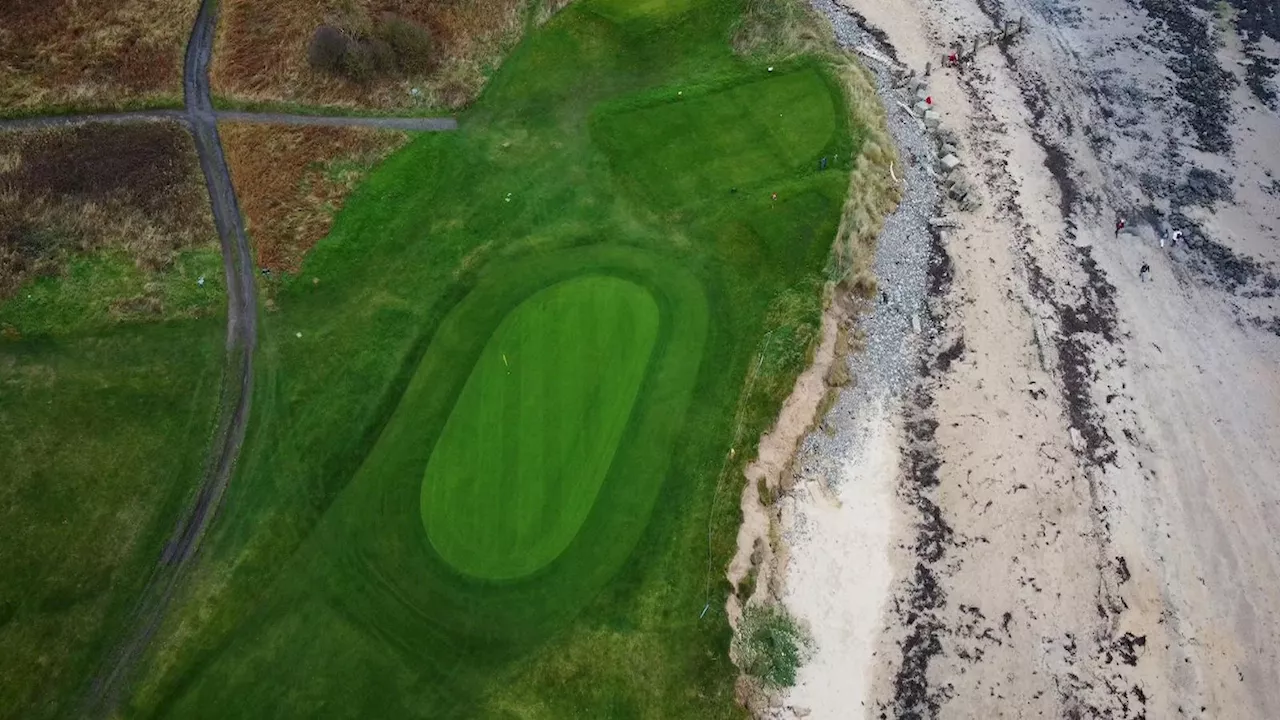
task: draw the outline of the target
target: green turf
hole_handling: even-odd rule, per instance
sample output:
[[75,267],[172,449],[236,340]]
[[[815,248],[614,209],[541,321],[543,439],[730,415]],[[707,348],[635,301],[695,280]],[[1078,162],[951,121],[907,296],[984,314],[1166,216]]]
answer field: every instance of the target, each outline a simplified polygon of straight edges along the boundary
[[90,333],[29,336],[20,341],[0,340],[0,544],[0,677],[0,718],[77,717],[84,687],[125,628],[138,596],[201,473],[219,388],[225,328],[221,318],[112,328]]
[[515,579],[531,574],[557,558],[577,533],[595,501],[624,430],[652,351],[658,328],[658,308],[644,288],[616,277],[588,276],[570,280],[534,294],[503,319],[479,357],[436,444],[423,478],[422,518],[431,545],[444,560],[463,573],[482,579]]
[[273,280],[274,309],[263,316],[253,422],[225,507],[204,545],[202,561],[159,633],[125,715],[137,717],[685,717],[736,717],[720,574],[735,532],[739,470],[800,368],[816,331],[824,266],[844,201],[856,138],[843,111],[839,85],[820,59],[752,60],[735,55],[727,42],[740,5],[734,0],[581,0],[557,15],[516,48],[456,133],[424,135],[371,174],[296,276]]

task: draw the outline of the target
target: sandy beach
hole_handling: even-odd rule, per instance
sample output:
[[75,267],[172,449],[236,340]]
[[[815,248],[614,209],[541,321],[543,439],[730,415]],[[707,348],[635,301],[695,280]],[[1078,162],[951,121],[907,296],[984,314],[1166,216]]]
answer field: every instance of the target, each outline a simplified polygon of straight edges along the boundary
[[[854,383],[801,446],[781,513],[789,554],[781,579],[783,603],[811,629],[815,647],[795,686],[761,715],[814,718],[1276,718],[1280,710],[1280,304],[1276,262],[1280,257],[1280,126],[1269,62],[1280,50],[1257,7],[1220,5],[1215,12],[1171,2],[925,0],[816,2],[849,47],[869,44],[918,74],[931,62],[928,93],[943,125],[958,134],[961,170],[983,202],[975,211],[936,205],[935,150],[910,137],[909,89],[882,91],[905,171],[904,204],[919,184],[918,201],[887,222],[876,267],[887,296],[861,319],[868,350],[849,358]],[[1025,32],[983,48],[957,68],[939,68],[953,40],[965,42],[1023,17]],[[923,225],[934,214],[948,217],[945,230]],[[1177,230],[1182,243],[1160,242]]]

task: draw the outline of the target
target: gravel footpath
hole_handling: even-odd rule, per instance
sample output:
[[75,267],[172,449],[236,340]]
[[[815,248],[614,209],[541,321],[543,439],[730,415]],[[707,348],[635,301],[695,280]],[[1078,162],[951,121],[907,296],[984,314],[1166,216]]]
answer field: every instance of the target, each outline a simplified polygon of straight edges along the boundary
[[[927,169],[937,161],[935,140],[897,104],[913,101],[906,89],[894,89],[889,69],[869,60],[865,64],[875,76],[878,93],[886,110],[888,129],[904,162],[915,156],[920,162],[895,163],[895,172],[904,180],[901,203],[887,219],[877,242],[874,270],[883,295],[867,305],[856,321],[866,346],[848,358],[852,384],[843,391],[824,421],[824,427],[807,436],[797,457],[796,467],[801,478],[822,478],[832,487],[844,476],[840,469],[859,452],[866,424],[864,415],[894,407],[917,374],[916,357],[921,337],[931,337],[935,331],[926,312],[932,239],[929,223],[940,205],[940,191]],[[812,0],[811,5],[831,22],[841,47],[871,46],[890,56],[892,52],[859,25],[857,18],[831,0]],[[919,317],[922,335],[915,334],[912,318]],[[788,534],[803,533],[803,526],[796,526]]]

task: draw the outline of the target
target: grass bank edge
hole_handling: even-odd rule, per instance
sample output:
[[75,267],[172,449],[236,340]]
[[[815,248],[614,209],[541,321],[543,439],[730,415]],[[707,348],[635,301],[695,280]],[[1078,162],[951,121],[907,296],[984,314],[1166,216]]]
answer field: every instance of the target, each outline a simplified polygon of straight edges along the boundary
[[[821,289],[823,314],[833,311],[846,316],[857,316],[857,304],[844,304],[839,310],[832,307],[838,293],[849,293],[866,301],[874,298],[878,284],[872,267],[879,231],[901,198],[901,189],[891,172],[898,155],[888,133],[884,108],[878,98],[873,77],[849,52],[837,48],[831,28],[808,7],[798,10],[791,4],[792,16],[780,22],[783,45],[821,57],[839,80],[849,116],[849,127],[865,133],[850,178],[849,191],[829,259],[826,280]],[[769,597],[763,605],[748,606],[748,620],[734,632],[733,644],[739,648],[740,672],[752,682],[775,689],[794,685],[797,668],[806,661],[811,640],[777,598]],[[812,365],[821,333],[802,315],[780,323],[768,331],[791,329],[793,335],[807,336],[804,366],[790,377],[788,385],[793,385],[802,371]],[[809,432],[826,416],[841,388],[849,379],[846,371],[825,373],[826,395],[808,422]],[[733,484],[728,497],[740,497],[747,480],[744,469],[758,453],[760,433],[769,432],[770,424],[755,434],[751,453],[739,455],[732,469]],[[836,342],[836,356],[830,370],[844,369],[845,357],[858,349],[846,336]],[[768,398],[752,399],[750,376],[742,396],[739,418],[751,402],[768,402]],[[754,590],[755,568],[746,579],[746,594],[724,582],[729,591],[749,598]],[[775,545],[783,541],[771,527],[768,540]],[[720,554],[718,567],[723,569],[730,555]],[[754,0],[750,7],[760,7],[768,0]],[[762,364],[768,346],[762,346],[759,355]],[[739,510],[733,531],[743,521]]]

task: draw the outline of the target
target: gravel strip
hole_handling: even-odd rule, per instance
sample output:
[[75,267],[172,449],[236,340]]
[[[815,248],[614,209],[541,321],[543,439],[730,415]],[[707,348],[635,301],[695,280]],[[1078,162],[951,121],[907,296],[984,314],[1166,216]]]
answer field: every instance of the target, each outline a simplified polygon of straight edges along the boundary
[[[893,89],[891,72],[878,62],[864,61],[876,78],[877,91],[886,110],[889,131],[904,162],[913,156],[920,162],[894,165],[897,176],[905,181],[901,203],[887,219],[878,241],[873,269],[884,294],[862,312],[856,323],[865,337],[865,348],[847,358],[853,383],[843,391],[820,428],[805,438],[795,465],[800,479],[820,479],[834,489],[846,479],[844,468],[860,451],[868,413],[878,413],[895,406],[918,373],[916,359],[921,340],[935,334],[926,311],[932,238],[929,222],[940,206],[940,190],[928,171],[937,159],[935,139],[898,105],[915,103],[907,89]],[[811,5],[831,22],[840,45],[851,50],[859,46],[871,46],[892,57],[892,48],[886,47],[861,26],[857,18],[831,0],[811,0]],[[798,524],[787,534],[804,536],[805,529]],[[919,319],[921,335],[913,329],[913,316]]]

